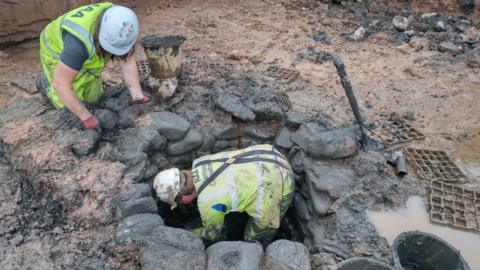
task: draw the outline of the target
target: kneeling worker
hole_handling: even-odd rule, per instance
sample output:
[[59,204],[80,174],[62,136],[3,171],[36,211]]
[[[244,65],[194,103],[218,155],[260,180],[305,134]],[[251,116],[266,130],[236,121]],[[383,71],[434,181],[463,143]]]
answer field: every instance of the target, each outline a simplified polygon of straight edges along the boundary
[[139,30],[138,20],[134,12],[127,8],[106,2],[83,6],[66,13],[48,24],[40,35],[40,57],[43,69],[43,73],[37,81],[37,86],[41,93],[48,98],[58,110],[65,106],[81,120],[84,128],[98,128],[99,124],[95,116],[91,114],[82,102],[89,103],[97,103],[103,95],[101,73],[110,59],[117,58],[125,83],[128,87],[131,97],[131,103],[145,103],[149,101],[148,97],[143,94],[140,84],[136,61],[133,53]]
[[197,204],[202,219],[203,227],[195,230],[196,235],[213,242],[221,240],[224,218],[230,212],[245,212],[250,217],[245,228],[243,237],[245,241],[257,241],[266,246],[272,241],[280,225],[280,221],[291,203],[294,193],[294,182],[291,167],[283,155],[271,145],[258,145],[239,150],[204,156],[195,160],[191,171],[172,168],[161,172],[155,177],[153,186],[160,200],[171,205],[173,210],[178,203],[186,205],[198,197]]

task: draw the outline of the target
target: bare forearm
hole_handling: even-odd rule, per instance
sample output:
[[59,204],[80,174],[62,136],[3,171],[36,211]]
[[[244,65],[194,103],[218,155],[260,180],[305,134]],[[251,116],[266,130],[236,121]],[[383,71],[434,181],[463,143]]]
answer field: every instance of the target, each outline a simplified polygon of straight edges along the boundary
[[139,99],[143,97],[143,93],[140,85],[139,78],[138,68],[137,67],[135,57],[132,55],[125,59],[126,60],[119,59],[119,63],[122,71],[125,83],[127,86],[131,94],[133,100],[134,99]]
[[60,61],[57,66],[54,76],[53,81],[53,86],[58,95],[61,99],[65,106],[73,113],[83,121],[87,119],[92,115],[90,113],[80,101],[77,96],[75,92],[72,88],[72,84],[78,72],[66,65]]
[[71,87],[72,86],[66,85],[55,85],[55,90],[62,101],[68,109],[83,121],[84,120],[88,119],[91,115],[91,114],[80,101],[77,96],[76,94]]

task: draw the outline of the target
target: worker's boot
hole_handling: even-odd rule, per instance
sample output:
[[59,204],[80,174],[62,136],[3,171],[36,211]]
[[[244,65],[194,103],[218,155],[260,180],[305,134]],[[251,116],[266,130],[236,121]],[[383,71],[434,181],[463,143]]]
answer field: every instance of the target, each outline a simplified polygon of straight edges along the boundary
[[44,100],[48,103],[50,103],[50,101],[47,95],[48,88],[50,87],[50,82],[49,84],[48,80],[43,72],[41,72],[37,75],[36,82],[36,87],[40,92],[41,93]]

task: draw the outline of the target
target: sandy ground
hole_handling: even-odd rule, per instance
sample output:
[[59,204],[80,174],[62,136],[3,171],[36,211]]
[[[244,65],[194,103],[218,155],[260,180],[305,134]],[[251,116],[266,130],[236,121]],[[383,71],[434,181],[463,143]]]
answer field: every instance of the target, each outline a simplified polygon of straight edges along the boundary
[[[183,47],[187,54],[218,59],[235,59],[239,65],[247,65],[254,61],[260,62],[255,69],[273,62],[284,68],[299,71],[300,77],[295,82],[280,89],[287,92],[294,104],[294,109],[313,115],[328,114],[338,126],[352,121],[351,112],[333,65],[327,62],[319,63],[298,60],[299,53],[305,53],[309,46],[318,51],[335,51],[343,58],[350,79],[366,119],[372,122],[392,112],[413,114],[415,126],[426,135],[426,141],[418,146],[447,150],[459,159],[480,164],[479,154],[470,153],[463,144],[478,146],[478,130],[480,126],[480,110],[477,104],[480,97],[480,77],[478,68],[468,68],[464,56],[455,56],[427,50],[416,51],[393,40],[392,36],[385,32],[375,33],[363,42],[345,42],[345,35],[354,31],[357,25],[364,23],[347,10],[321,5],[315,8],[292,4],[286,5],[279,1],[206,1],[190,3],[180,1],[173,4],[137,8],[141,22],[141,35],[152,34],[179,34],[188,38]],[[35,40],[4,51],[8,54],[2,60],[0,66],[2,81],[11,78],[17,79],[29,73],[34,74],[40,70]],[[311,37],[320,30],[327,34],[327,43],[315,42]],[[0,105],[14,94],[1,92]]]

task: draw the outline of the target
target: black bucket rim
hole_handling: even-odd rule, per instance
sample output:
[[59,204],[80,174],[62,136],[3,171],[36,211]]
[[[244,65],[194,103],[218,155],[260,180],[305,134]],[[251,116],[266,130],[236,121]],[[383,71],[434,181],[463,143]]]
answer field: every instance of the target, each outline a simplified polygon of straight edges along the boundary
[[365,261],[370,263],[374,263],[378,265],[379,266],[386,268],[384,269],[389,269],[394,270],[394,268],[393,266],[386,263],[373,258],[367,257],[352,257],[341,262],[337,265],[337,269],[341,269],[341,267],[344,267],[349,265],[347,264],[355,263],[361,261]]
[[149,48],[156,49],[162,47],[171,47],[180,46],[187,39],[183,36],[179,35],[159,35],[154,34],[145,36],[141,39],[141,43],[144,48]]
[[391,249],[394,261],[395,267],[399,269],[403,269],[403,268],[400,262],[400,259],[397,253],[397,249],[399,244],[400,239],[404,238],[409,235],[421,235],[430,237],[439,241],[446,246],[458,254],[460,260],[464,267],[462,270],[471,270],[471,269],[467,262],[464,258],[459,250],[443,239],[433,234],[428,233],[417,230],[413,231],[410,231],[404,232],[398,235],[394,240],[391,246]]

